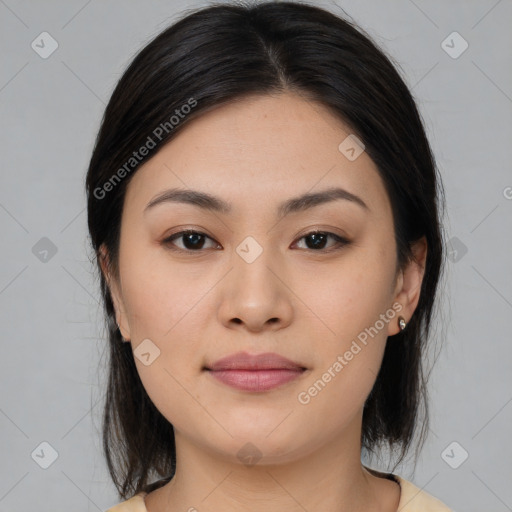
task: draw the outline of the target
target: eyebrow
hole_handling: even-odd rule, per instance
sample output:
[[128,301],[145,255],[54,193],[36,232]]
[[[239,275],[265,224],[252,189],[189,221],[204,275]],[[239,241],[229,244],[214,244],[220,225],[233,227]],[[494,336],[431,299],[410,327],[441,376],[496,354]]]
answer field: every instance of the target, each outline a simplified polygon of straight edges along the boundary
[[[229,214],[232,210],[231,205],[222,199],[207,193],[195,190],[174,188],[166,190],[153,198],[145,207],[144,213],[155,206],[161,204],[171,202],[189,204],[203,209],[225,214]],[[337,187],[327,189],[320,192],[308,193],[286,200],[277,207],[277,216],[285,216],[289,214],[307,210],[316,206],[338,200],[346,200],[358,205],[369,212],[367,204],[359,197],[341,188]]]

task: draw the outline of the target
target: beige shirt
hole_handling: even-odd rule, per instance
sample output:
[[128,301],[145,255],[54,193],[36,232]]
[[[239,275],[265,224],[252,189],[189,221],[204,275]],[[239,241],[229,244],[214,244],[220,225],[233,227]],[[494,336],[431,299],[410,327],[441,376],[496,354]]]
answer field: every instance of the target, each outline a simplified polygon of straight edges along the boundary
[[[392,475],[393,479],[399,483],[401,490],[401,495],[397,512],[454,512],[439,500],[431,495],[423,491],[410,482],[396,475]],[[108,509],[106,512],[148,512],[144,503],[144,497],[146,493],[142,492],[131,498]]]

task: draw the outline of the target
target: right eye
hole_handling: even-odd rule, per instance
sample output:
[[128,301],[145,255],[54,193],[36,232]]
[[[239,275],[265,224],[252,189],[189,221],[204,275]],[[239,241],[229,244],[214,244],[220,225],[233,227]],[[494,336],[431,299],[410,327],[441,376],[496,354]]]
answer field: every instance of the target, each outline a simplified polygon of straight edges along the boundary
[[[204,247],[204,239],[208,239],[213,241],[214,240],[204,233],[193,230],[184,230],[173,234],[162,241],[163,244],[172,250],[184,252],[200,252]],[[176,247],[174,240],[182,239],[184,247]]]

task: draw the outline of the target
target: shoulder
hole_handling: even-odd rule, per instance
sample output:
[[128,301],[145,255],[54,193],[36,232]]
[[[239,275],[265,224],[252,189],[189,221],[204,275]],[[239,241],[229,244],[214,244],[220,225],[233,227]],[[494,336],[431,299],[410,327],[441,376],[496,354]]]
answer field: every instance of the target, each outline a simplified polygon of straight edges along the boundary
[[[397,475],[393,475],[394,479],[399,483],[401,490],[401,495],[397,512],[455,512],[438,499],[422,490],[409,481]],[[147,512],[144,502],[144,497],[146,493],[142,492],[133,497],[110,508],[106,512]]]
[[455,512],[438,499],[422,490],[416,486],[411,482],[404,479],[397,475],[393,475],[398,482],[401,488],[401,494],[398,508],[398,512]]
[[114,506],[104,512],[147,512],[144,501],[145,492],[141,492],[133,496],[133,497]]

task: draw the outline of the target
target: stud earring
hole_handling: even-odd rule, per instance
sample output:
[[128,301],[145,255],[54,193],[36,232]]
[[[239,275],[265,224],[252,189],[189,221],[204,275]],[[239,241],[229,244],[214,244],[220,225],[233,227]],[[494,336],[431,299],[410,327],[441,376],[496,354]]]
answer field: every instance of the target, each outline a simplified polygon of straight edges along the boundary
[[401,332],[402,331],[406,328],[406,326],[407,324],[405,320],[402,316],[399,316],[398,319],[398,324]]

